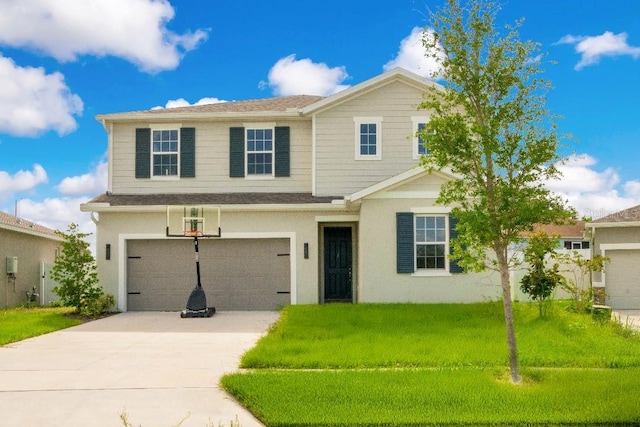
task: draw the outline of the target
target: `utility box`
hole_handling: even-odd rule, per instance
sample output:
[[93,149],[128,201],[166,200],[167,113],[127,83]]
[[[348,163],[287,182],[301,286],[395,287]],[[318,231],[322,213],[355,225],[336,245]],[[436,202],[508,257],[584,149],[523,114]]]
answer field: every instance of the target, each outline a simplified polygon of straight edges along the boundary
[[6,273],[9,275],[17,275],[18,271],[18,257],[14,256],[15,257],[6,257]]

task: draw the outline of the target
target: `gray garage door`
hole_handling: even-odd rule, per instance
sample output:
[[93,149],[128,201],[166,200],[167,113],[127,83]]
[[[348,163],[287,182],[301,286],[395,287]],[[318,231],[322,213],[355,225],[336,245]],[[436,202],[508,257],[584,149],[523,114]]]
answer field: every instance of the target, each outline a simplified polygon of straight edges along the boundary
[[[199,239],[199,250],[201,282],[207,298],[207,304],[219,310],[275,310],[290,302],[290,259],[288,239]],[[132,311],[177,311],[185,308],[189,295],[197,283],[194,243],[192,239],[167,239],[163,240],[130,240],[127,244],[127,310]]]
[[606,264],[606,282],[607,304],[615,309],[640,309],[640,250],[614,250],[606,252],[606,256],[610,258],[610,262]]

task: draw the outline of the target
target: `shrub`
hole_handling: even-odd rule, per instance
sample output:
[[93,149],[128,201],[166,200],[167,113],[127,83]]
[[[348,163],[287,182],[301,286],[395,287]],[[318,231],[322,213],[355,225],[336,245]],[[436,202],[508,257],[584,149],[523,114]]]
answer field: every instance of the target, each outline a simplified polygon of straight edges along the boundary
[[67,233],[56,231],[56,233],[64,239],[61,244],[62,252],[56,259],[50,274],[51,278],[60,284],[52,289],[60,298],[65,306],[74,306],[78,313],[94,317],[104,311],[108,310],[113,304],[113,297],[105,299],[104,291],[98,284],[97,269],[95,260],[89,249],[89,245],[84,239],[91,234],[79,232],[77,224],[73,223],[69,225]]

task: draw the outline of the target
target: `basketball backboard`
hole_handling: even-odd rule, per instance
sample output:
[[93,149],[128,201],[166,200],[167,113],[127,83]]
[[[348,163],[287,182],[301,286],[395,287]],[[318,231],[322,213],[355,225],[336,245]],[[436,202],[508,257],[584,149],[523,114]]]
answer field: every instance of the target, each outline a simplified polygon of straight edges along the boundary
[[179,205],[167,205],[166,230],[167,237],[220,237],[221,233],[220,220],[220,207],[212,205],[184,206]]

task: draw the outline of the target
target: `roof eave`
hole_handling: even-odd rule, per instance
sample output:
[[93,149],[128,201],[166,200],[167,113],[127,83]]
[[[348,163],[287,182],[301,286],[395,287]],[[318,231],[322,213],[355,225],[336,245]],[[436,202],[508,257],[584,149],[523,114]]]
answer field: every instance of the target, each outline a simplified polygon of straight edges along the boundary
[[247,112],[186,112],[174,113],[170,112],[154,113],[149,112],[119,113],[102,115],[98,115],[94,118],[103,124],[106,122],[148,122],[181,121],[201,121],[215,119],[221,119],[234,120],[258,118],[261,119],[269,118],[292,119],[303,117],[300,109],[293,111],[269,111]]
[[[342,200],[336,200],[331,203],[308,203],[286,204],[230,204],[216,205],[221,207],[221,212],[245,211],[275,211],[279,212],[290,211],[342,211],[349,210],[349,205]],[[85,212],[108,213],[151,213],[166,212],[167,205],[124,205],[112,206],[108,203],[85,203],[80,205],[80,211]]]
[[640,227],[640,221],[626,221],[628,222],[621,221],[623,222],[600,222],[602,223],[594,222],[585,224],[585,227],[596,228],[610,228],[633,227]]
[[46,238],[51,240],[58,241],[64,240],[59,236],[55,234],[46,233],[35,230],[27,229],[22,227],[18,227],[6,224],[0,224],[0,229],[31,235],[38,237]]

